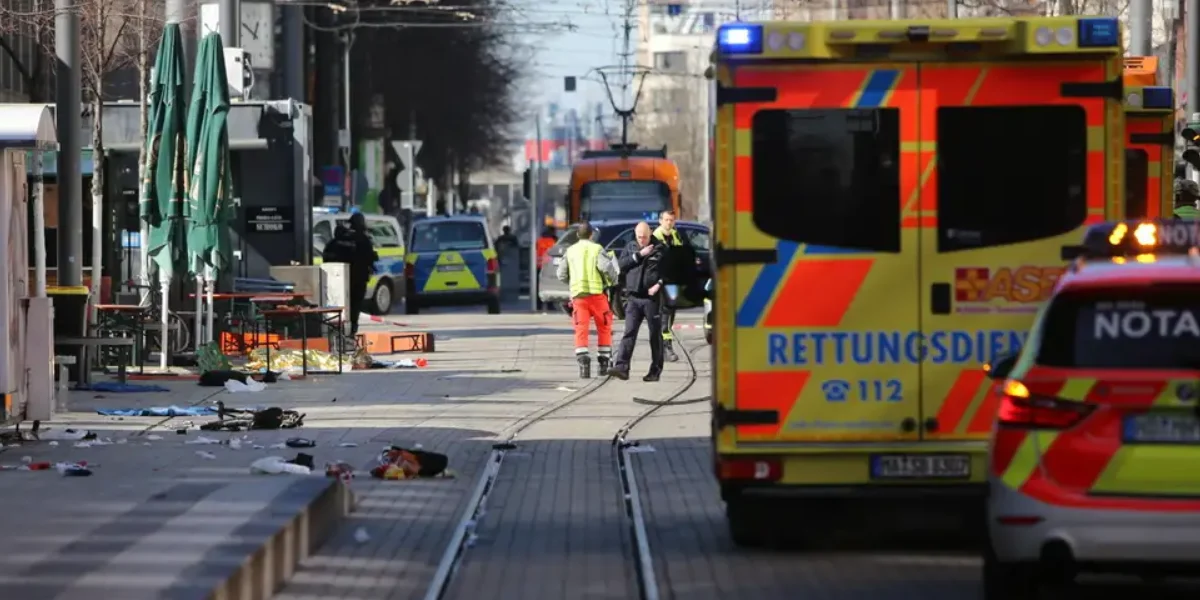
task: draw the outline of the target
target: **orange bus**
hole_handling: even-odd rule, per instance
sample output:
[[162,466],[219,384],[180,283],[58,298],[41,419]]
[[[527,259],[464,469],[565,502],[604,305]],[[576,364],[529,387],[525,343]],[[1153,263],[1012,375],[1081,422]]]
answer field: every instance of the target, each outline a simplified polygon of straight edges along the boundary
[[1174,94],[1172,88],[1157,85],[1158,58],[1154,57],[1126,57],[1124,61],[1123,77],[1127,139],[1125,153],[1126,218],[1148,218],[1169,217],[1173,212],[1174,132]]
[[567,196],[568,223],[612,219],[644,218],[655,221],[662,210],[673,210],[678,216],[681,207],[679,170],[677,165],[667,157],[665,145],[662,149],[639,149],[635,144],[625,145],[614,145],[608,150],[585,151],[579,161],[573,165]]

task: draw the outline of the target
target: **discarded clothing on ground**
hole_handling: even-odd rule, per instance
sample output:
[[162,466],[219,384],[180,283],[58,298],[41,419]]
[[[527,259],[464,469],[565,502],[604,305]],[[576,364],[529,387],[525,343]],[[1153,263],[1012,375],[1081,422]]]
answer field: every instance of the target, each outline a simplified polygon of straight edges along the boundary
[[224,386],[225,382],[231,380],[246,383],[248,374],[232,370],[211,370],[202,372],[198,382],[200,386],[209,387],[220,387]]
[[251,473],[258,474],[281,474],[285,473],[303,475],[310,474],[314,467],[313,459],[311,455],[301,453],[291,460],[286,460],[278,456],[269,456],[254,461],[250,466]]
[[407,449],[395,446],[391,446],[380,455],[378,465],[370,470],[372,477],[388,480],[397,480],[417,478],[452,477],[453,475],[448,469],[448,457],[443,454],[414,449]]
[[170,392],[169,388],[163,386],[151,384],[126,383],[114,382],[94,382],[87,388],[92,391],[112,393],[133,393],[156,392]]
[[261,410],[243,410],[226,408],[223,402],[218,402],[217,410],[218,420],[207,423],[200,426],[200,430],[213,431],[274,430],[301,427],[306,414],[291,410],[285,410],[278,407],[272,407]]
[[208,416],[217,414],[217,410],[210,406],[189,406],[185,407],[175,406],[165,407],[133,408],[113,408],[97,409],[97,414],[105,416],[130,417],[185,417]]
[[419,358],[415,360],[411,359],[402,359],[394,361],[382,361],[373,359],[367,368],[372,369],[403,369],[424,368],[428,364],[426,358]]

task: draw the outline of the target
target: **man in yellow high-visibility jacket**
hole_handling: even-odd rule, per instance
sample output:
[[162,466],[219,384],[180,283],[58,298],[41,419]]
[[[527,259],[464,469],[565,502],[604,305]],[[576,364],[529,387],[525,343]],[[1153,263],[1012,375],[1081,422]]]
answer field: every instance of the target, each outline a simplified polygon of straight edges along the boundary
[[[691,246],[685,237],[675,228],[676,216],[672,211],[664,211],[660,214],[659,225],[652,234],[667,249],[663,261],[662,277],[667,284],[684,284],[685,274],[681,271],[689,266],[679,259],[682,253],[679,249]],[[666,293],[658,295],[662,303],[661,314],[663,347],[665,357],[668,362],[677,362],[679,359],[673,348],[673,326],[675,319],[675,307]]]
[[556,274],[559,280],[569,284],[572,301],[572,310],[575,338],[575,356],[579,365],[580,378],[590,378],[589,327],[591,322],[595,321],[598,341],[598,364],[600,376],[606,376],[611,365],[612,349],[612,330],[613,318],[606,291],[618,275],[617,263],[600,245],[592,240],[592,227],[585,222],[577,226],[578,241],[568,248],[558,266]]

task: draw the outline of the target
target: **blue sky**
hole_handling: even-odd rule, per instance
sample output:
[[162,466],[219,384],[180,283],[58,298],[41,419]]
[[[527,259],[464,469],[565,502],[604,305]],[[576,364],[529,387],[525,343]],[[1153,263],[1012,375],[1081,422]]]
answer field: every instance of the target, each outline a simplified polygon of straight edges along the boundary
[[[582,79],[594,67],[618,64],[621,44],[617,39],[626,0],[512,0],[517,22],[571,24],[572,31],[560,26],[549,32],[521,35],[522,39],[536,50],[534,63],[528,84],[532,103],[559,102],[560,106],[578,108],[585,103],[606,102],[602,84]],[[563,78],[570,75],[576,76],[578,83],[577,92],[570,94],[563,93]],[[631,36],[632,49],[637,49],[637,36],[636,28]]]

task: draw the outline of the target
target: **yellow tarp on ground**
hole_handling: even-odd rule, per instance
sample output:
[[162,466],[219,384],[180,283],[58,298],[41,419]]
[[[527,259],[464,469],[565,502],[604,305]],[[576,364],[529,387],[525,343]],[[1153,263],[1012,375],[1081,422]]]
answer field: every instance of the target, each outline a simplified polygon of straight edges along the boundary
[[[270,365],[266,363],[267,353],[265,348],[259,348],[250,352],[247,358],[246,369],[250,371],[261,371],[265,369],[276,372],[287,371],[300,371],[306,354],[309,370],[334,371],[338,370],[338,358],[336,354],[318,350],[308,350],[303,353],[299,350],[271,350],[270,355]],[[360,349],[354,354],[347,354],[343,356],[342,361],[343,370],[349,370],[355,368],[365,368],[369,366],[371,359],[367,353]]]

